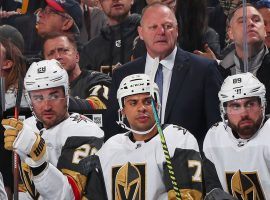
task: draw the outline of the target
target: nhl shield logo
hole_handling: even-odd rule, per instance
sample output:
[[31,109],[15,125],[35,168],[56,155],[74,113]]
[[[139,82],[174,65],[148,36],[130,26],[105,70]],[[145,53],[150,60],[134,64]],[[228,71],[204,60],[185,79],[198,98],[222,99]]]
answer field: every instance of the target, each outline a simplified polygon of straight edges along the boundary
[[46,67],[44,66],[45,67],[41,67],[37,69],[37,72],[40,73],[45,73],[46,71]]

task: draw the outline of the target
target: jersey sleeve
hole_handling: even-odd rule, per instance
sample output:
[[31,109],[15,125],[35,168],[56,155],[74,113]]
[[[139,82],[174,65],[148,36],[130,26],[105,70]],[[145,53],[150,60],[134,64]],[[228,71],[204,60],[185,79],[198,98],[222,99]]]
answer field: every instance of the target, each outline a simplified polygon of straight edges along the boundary
[[71,186],[76,198],[80,199],[85,188],[87,176],[83,173],[82,169],[79,164],[79,163],[82,159],[94,154],[100,149],[103,143],[103,142],[102,138],[92,137],[82,137],[74,136],[68,138],[63,148],[60,156],[58,162],[57,167],[67,178]]
[[[31,168],[33,176],[31,179],[31,173],[29,167],[23,170],[24,171],[23,176],[25,185],[31,187],[28,187],[28,192],[32,197],[36,197],[41,196],[45,199],[63,199],[67,200],[71,199],[80,200],[82,197],[85,188],[87,176],[83,171],[79,164],[80,160],[98,151],[101,147],[103,143],[103,139],[95,137],[71,136],[73,137],[68,137],[63,147],[56,167],[49,163],[45,163],[45,164],[41,166],[45,166],[39,173],[35,173],[40,169]],[[30,183],[32,178],[34,185]]]
[[89,89],[89,94],[87,98],[86,99],[89,103],[93,109],[105,109],[107,108],[108,100],[109,86],[105,84],[97,84]]
[[94,200],[106,200],[108,199],[107,194],[104,177],[103,174],[101,164],[98,156],[96,155],[92,155],[80,161],[80,165],[82,173],[83,174],[88,177],[84,194],[84,198]]
[[201,199],[203,194],[202,179],[202,160],[199,151],[198,144],[194,136],[182,127],[172,126],[166,132],[170,132],[170,136],[166,135],[167,142],[170,152],[174,152],[171,156],[171,162],[173,167],[174,173],[174,178],[169,172],[171,169],[166,160],[163,162],[164,178],[164,182],[166,189],[168,193],[168,199],[175,199],[175,194],[172,183],[172,179],[176,178],[175,179],[178,185],[182,199]]
[[206,193],[210,193],[212,191],[216,189],[220,189],[223,190],[222,186],[218,177],[218,176],[215,165],[212,160],[213,160],[211,154],[211,144],[216,130],[219,125],[219,123],[216,123],[210,128],[206,135],[205,140],[204,138],[203,149],[202,157],[203,159],[203,166],[204,182]]
[[62,199],[69,200],[80,199],[78,198],[74,198],[76,197],[73,191],[72,187],[69,183],[68,177],[64,176],[63,175],[59,170],[52,165],[52,164],[48,163],[46,169],[42,171],[39,175],[35,176],[33,176],[33,181],[36,189],[39,193],[44,199]]
[[86,99],[89,103],[94,109],[106,109],[108,104],[108,98],[109,90],[111,83],[111,77],[108,76],[108,75],[101,73],[92,71],[91,76],[91,84],[89,85],[87,97]]

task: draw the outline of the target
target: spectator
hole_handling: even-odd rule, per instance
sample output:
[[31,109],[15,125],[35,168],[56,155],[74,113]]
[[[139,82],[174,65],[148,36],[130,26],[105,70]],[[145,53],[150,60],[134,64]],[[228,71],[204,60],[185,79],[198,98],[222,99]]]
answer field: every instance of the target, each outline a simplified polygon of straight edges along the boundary
[[178,29],[180,37],[178,38],[179,46],[184,50],[191,52],[200,53],[197,51],[205,51],[205,45],[208,45],[217,56],[220,54],[220,46],[219,37],[215,30],[208,27],[208,23],[206,7],[206,0],[188,0],[190,1],[182,0],[178,0],[176,4],[176,12],[175,10],[177,21],[178,21],[179,29]]
[[[266,87],[266,98],[268,103],[270,103],[270,77],[267,75],[270,74],[270,68],[268,67],[270,62],[270,55],[268,50],[264,43],[266,34],[263,19],[260,13],[255,7],[250,4],[248,4],[246,8],[247,10],[247,31],[248,61],[248,70],[246,65],[244,67],[244,59],[243,34],[243,25],[242,21],[243,15],[243,9],[241,5],[235,9],[229,17],[229,21],[228,34],[229,38],[234,42],[235,49],[226,55],[224,59],[220,62],[220,66],[219,68],[225,79],[228,75],[232,75],[243,72],[250,72],[256,76]],[[266,113],[269,114],[270,112],[270,107],[266,107]]]
[[[174,188],[180,195],[181,199],[192,199],[197,200],[202,199],[201,159],[197,142],[193,135],[185,129],[175,125],[169,124],[162,126],[162,129],[167,146],[167,151],[163,149],[158,133],[158,129],[155,120],[151,102],[153,98],[155,108],[159,109],[159,92],[157,84],[151,85],[149,76],[144,74],[133,74],[123,79],[117,92],[117,96],[120,109],[120,124],[125,126],[128,132],[115,135],[107,141],[97,154],[99,157],[107,191],[108,199],[176,199],[180,197],[175,194]],[[89,175],[88,198],[100,200],[105,195],[106,191],[98,192],[96,188],[99,188],[98,181]],[[129,126],[124,123],[124,117],[128,120]],[[153,97],[149,94],[153,86]],[[131,188],[126,192],[126,187]],[[172,160],[172,165],[168,161]],[[174,175],[171,174],[174,170]]]
[[265,27],[266,32],[265,43],[268,49],[270,48],[270,1],[265,0],[261,0],[257,2],[256,3],[255,5],[258,10],[262,16],[264,21]]
[[14,14],[16,14],[6,18],[2,18],[1,22],[0,23],[10,25],[16,28],[23,36],[25,43],[23,52],[24,56],[25,56],[30,59],[31,58],[35,57],[37,53],[39,53],[41,45],[41,40],[37,33],[36,32],[35,28],[36,22],[36,16],[34,13],[41,5],[43,0],[39,1],[33,0],[24,0],[19,2],[16,0],[4,0],[3,2],[2,0],[3,6],[4,7],[2,7],[4,11],[6,10]]
[[[0,28],[0,77],[4,79],[3,84],[0,90],[2,94],[0,98],[1,103],[0,120],[4,117],[10,116],[14,116],[14,109],[16,102],[20,103],[20,116],[30,116],[31,113],[22,90],[22,81],[26,72],[26,65],[24,57],[21,50],[23,50],[24,46],[24,41],[22,35],[15,28],[8,25],[2,25]],[[4,134],[0,134],[0,157],[5,158],[5,162],[0,162],[0,170],[3,174],[3,178],[6,191],[9,199],[12,199],[13,180],[12,169],[12,156],[11,152],[4,149]],[[0,132],[3,133],[4,129],[0,124]],[[21,100],[17,98],[22,95]]]
[[82,27],[82,10],[79,3],[75,0],[62,1],[56,0],[43,0],[47,3],[46,4],[44,8],[40,8],[37,12],[36,10],[37,16],[37,22],[36,26],[38,34],[42,37],[51,32],[62,32],[74,34],[78,36],[80,33],[79,29]]
[[104,135],[102,130],[93,122],[84,116],[74,113],[70,116],[67,111],[68,105],[68,77],[67,73],[56,60],[45,60],[32,64],[29,68],[25,77],[24,84],[27,94],[27,98],[34,114],[34,116],[27,119],[22,122],[13,118],[2,120],[2,124],[6,128],[5,135],[5,148],[8,150],[14,150],[20,157],[22,167],[21,174],[26,192],[20,192],[19,199],[38,199],[39,197],[43,199],[82,199],[85,182],[83,178],[80,174],[80,167],[78,164],[82,158],[96,152],[101,146],[103,142],[102,140]]
[[163,73],[162,102],[162,107],[161,122],[165,124],[175,124],[183,127],[192,132],[198,141],[199,145],[202,144],[203,139],[207,131],[212,125],[220,119],[218,109],[218,99],[217,94],[220,88],[222,79],[217,69],[217,63],[215,62],[184,51],[176,46],[178,33],[177,22],[173,11],[163,3],[157,2],[149,5],[145,8],[142,16],[141,25],[138,29],[139,34],[141,39],[145,42],[147,50],[147,55],[124,65],[114,71],[112,79],[112,85],[110,89],[108,115],[105,120],[105,137],[107,138],[120,132],[120,131],[115,121],[117,121],[117,112],[119,108],[117,104],[116,92],[122,79],[128,75],[138,73],[142,73],[151,74],[155,62],[154,58],[159,58]]
[[83,25],[81,31],[80,37],[81,39],[80,41],[84,44],[93,38],[99,35],[101,31],[101,29],[107,25],[107,17],[105,13],[103,11],[100,4],[99,0],[83,0],[81,1],[81,5],[83,12]]
[[242,0],[217,0],[217,4],[212,7],[208,7],[208,23],[209,27],[213,28],[219,35],[221,48],[221,58],[223,55],[223,49],[227,47],[226,46],[230,44],[230,41],[228,40],[227,33],[227,17],[238,5],[242,3]]
[[18,10],[17,9],[21,7],[22,7],[22,3],[15,0],[11,0],[7,1],[5,0],[1,0],[0,3],[0,23],[1,25],[1,20],[5,18],[8,18],[14,15],[18,15],[20,13],[16,11]]
[[108,96],[109,88],[111,83],[111,79],[109,76],[99,72],[93,71],[81,70],[79,63],[79,56],[75,39],[70,35],[63,34],[59,33],[52,33],[47,35],[44,39],[43,51],[43,55],[45,59],[55,59],[59,61],[64,68],[68,73],[69,77],[70,89],[70,95],[76,98],[82,99],[86,99],[92,109],[106,109],[107,107]]
[[270,155],[269,134],[270,122],[264,115],[266,103],[265,98],[265,87],[257,78],[250,73],[243,74],[238,74],[227,77],[224,82],[219,93],[220,105],[220,110],[223,121],[216,124],[209,130],[205,138],[203,149],[205,155],[214,166],[214,172],[209,172],[209,167],[205,168],[206,172],[204,178],[209,180],[206,185],[206,188],[213,184],[209,175],[217,173],[218,177],[223,189],[231,194],[237,199],[270,199],[270,184],[269,180],[270,174],[269,166],[270,162],[269,155]]
[[133,43],[134,39],[138,36],[137,29],[139,25],[140,17],[138,14],[130,14],[130,10],[133,2],[132,0],[115,1],[113,0],[101,0],[100,2],[103,9],[108,18],[108,26],[104,27],[101,31],[100,35],[88,42],[84,47],[81,53],[80,65],[82,68],[94,70],[99,71],[106,73],[111,73],[114,68],[127,62],[131,60],[133,49]]

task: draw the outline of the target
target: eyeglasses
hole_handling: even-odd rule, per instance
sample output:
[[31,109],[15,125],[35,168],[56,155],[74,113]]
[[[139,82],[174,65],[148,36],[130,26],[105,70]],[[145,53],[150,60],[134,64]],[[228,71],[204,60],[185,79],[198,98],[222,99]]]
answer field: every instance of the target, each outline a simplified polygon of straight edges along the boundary
[[40,8],[37,10],[36,10],[35,14],[38,15],[41,13],[47,15],[51,15],[53,14],[61,16],[68,19],[72,19],[71,18],[67,13],[63,13],[56,10],[52,8],[48,7],[44,8]]
[[256,100],[251,100],[253,101],[249,101],[245,103],[244,104],[244,105],[239,104],[241,103],[233,102],[229,104],[229,105],[225,107],[226,113],[231,114],[240,114],[246,111],[247,112],[253,112],[259,109],[260,107],[261,109],[261,104]]
[[33,104],[42,103],[46,101],[53,103],[54,103],[61,100],[66,99],[66,97],[62,97],[58,94],[52,94],[48,95],[47,97],[45,97],[42,95],[35,95],[31,96],[31,100]]

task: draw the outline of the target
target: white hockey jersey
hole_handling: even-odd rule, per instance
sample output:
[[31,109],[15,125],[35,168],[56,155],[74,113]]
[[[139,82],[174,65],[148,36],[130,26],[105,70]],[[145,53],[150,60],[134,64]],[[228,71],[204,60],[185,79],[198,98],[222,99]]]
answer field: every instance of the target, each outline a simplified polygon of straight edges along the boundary
[[[150,199],[148,200],[168,199],[168,191],[173,190],[168,186],[172,185],[170,179],[166,176],[164,171],[165,163],[165,158],[159,135],[157,135],[147,142],[141,141],[137,141],[135,142],[130,139],[130,132],[123,134],[119,134],[112,137],[106,142],[97,154],[99,156],[105,181],[108,199]],[[197,142],[193,135],[186,130],[180,127],[172,125],[169,125],[163,130],[170,155],[174,163],[175,176],[180,187],[182,189],[192,190],[199,194],[196,199],[200,199],[201,192],[201,159]]]
[[204,140],[203,149],[206,157],[214,164],[220,181],[224,190],[228,192],[239,199],[248,200],[258,199],[262,200],[265,199],[270,199],[270,133],[269,135],[270,127],[270,120],[267,120],[263,127],[249,140],[237,139],[234,136],[230,127],[226,126],[221,122],[213,126],[208,132]]
[[[77,165],[81,159],[97,151],[98,147],[92,145],[96,139],[103,140],[104,134],[102,130],[98,126],[85,116],[75,113],[68,118],[57,125],[49,129],[43,129],[39,131],[36,126],[36,120],[34,116],[25,120],[24,123],[29,125],[36,132],[41,132],[42,136],[47,144],[47,149],[49,166],[40,174],[31,178],[31,172],[29,175],[29,168],[23,164],[22,170],[25,184],[28,190],[28,195],[21,194],[20,199],[24,199],[27,195],[29,200],[39,195],[34,190],[36,189],[40,195],[39,199],[57,199],[61,200],[74,199],[73,191],[66,176],[64,176],[56,167],[60,165],[58,163],[60,156],[65,162],[60,164],[65,166],[62,168],[69,168],[74,169],[73,165]],[[66,147],[67,143],[72,148]],[[67,151],[62,150],[64,146]],[[32,180],[27,182],[27,179]]]
[[0,199],[3,200],[8,200],[8,198],[5,190],[3,180],[1,172],[0,174]]

